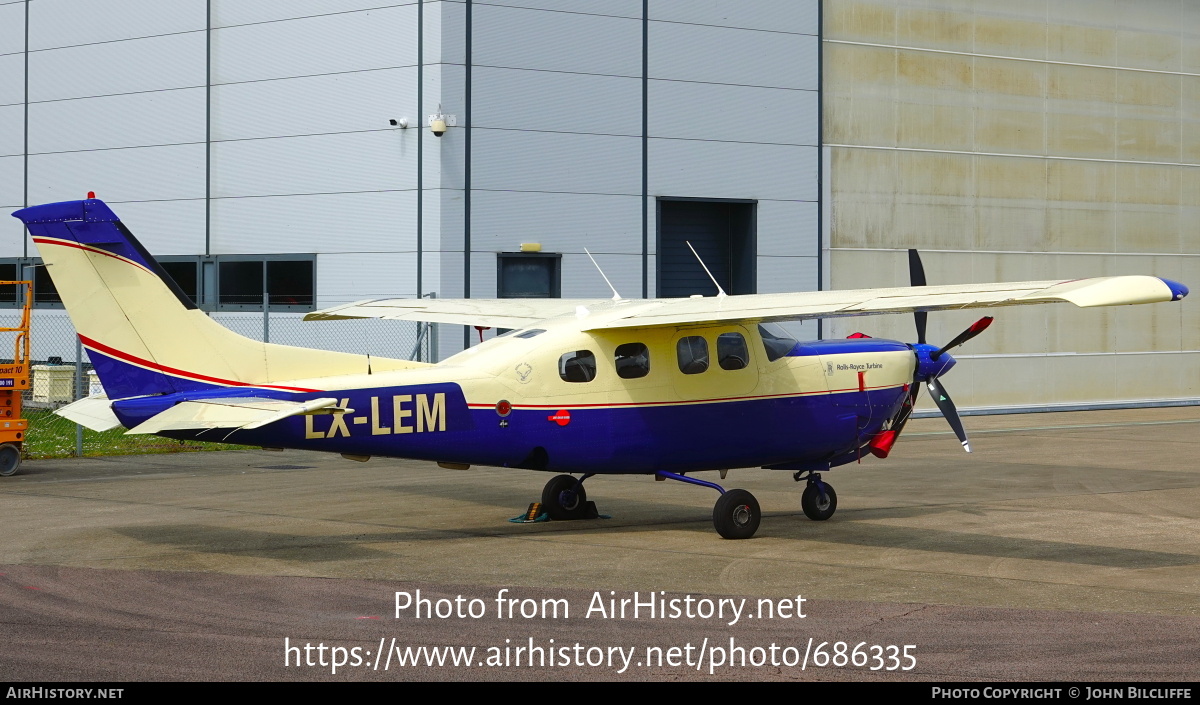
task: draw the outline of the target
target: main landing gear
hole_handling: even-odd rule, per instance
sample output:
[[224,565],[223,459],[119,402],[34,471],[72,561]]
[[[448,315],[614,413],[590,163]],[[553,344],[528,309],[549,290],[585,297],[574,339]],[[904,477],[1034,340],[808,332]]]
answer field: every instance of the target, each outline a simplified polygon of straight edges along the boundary
[[[801,498],[801,506],[806,516],[815,521],[823,521],[829,519],[834,514],[837,504],[837,498],[832,486],[822,481],[819,473],[810,472],[807,477],[807,484]],[[802,473],[797,472],[794,478],[797,482],[802,479]]]
[[578,479],[570,475],[558,475],[552,478],[545,486],[542,492],[541,503],[552,520],[566,520],[587,518],[587,498],[582,482],[592,475],[588,474]]
[[755,497],[748,491],[740,489],[727,490],[716,484],[665,471],[656,471],[656,477],[663,479],[670,479],[712,488],[721,493],[714,507],[713,514],[713,524],[719,535],[727,539],[746,539],[755,535],[761,520],[761,510]]

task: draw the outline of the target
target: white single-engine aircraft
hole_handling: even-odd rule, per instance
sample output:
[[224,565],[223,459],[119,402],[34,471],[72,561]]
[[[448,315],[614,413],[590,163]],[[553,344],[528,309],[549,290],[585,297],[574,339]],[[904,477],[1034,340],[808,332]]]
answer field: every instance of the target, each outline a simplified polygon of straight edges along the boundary
[[[800,504],[810,519],[826,520],[836,511],[836,495],[820,473],[869,454],[885,458],[906,423],[921,385],[926,385],[965,448],[968,441],[952,401],[938,379],[956,362],[947,352],[983,331],[991,320],[985,317],[943,347],[925,343],[926,311],[1067,302],[1086,307],[1180,301],[1189,291],[1179,283],[1150,276],[1120,276],[1058,281],[926,286],[918,258],[910,254],[913,287],[647,300],[496,300],[399,299],[364,301],[310,314],[307,319],[382,318],[509,328],[514,330],[434,364],[267,344],[240,336],[212,321],[183,293],[105,203],[92,199],[28,207],[13,214],[27,225],[107,394],[62,407],[60,414],[98,431],[125,425],[130,433],[335,452],[357,460],[377,455],[435,461],[447,467],[501,466],[559,473],[544,486],[541,500],[552,519],[580,518],[587,509],[584,480],[601,474],[640,474],[702,485],[719,491],[712,518],[718,534],[729,539],[750,538],[760,524],[760,507],[751,493],[694,478],[691,473],[754,466],[790,471],[806,484]],[[914,312],[918,339],[914,344],[871,338],[798,342],[773,323],[825,317]]]

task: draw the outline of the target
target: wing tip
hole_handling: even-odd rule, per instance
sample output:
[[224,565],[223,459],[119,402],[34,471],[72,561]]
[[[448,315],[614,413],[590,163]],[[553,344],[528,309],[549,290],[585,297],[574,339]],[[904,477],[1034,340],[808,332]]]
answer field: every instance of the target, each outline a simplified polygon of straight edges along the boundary
[[1187,286],[1179,282],[1163,278],[1159,279],[1170,289],[1172,296],[1172,301],[1179,301],[1186,297],[1190,292]]

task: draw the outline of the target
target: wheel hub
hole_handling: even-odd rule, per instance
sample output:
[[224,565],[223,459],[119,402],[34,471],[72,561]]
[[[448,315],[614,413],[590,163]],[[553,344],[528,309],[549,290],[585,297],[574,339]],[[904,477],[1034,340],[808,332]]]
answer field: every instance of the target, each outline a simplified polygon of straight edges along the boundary
[[744,504],[738,506],[734,509],[732,519],[737,526],[745,526],[749,524],[752,518],[752,512],[749,506]]
[[571,511],[577,508],[579,501],[579,494],[571,490],[565,490],[559,494],[559,502],[562,508],[568,511]]

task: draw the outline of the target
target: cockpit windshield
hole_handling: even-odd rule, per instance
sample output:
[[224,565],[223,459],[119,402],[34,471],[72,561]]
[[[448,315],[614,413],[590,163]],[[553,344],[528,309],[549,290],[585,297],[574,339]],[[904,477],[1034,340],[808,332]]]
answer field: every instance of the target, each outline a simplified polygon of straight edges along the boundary
[[769,323],[759,324],[758,329],[762,337],[767,357],[772,362],[786,355],[798,344],[797,340],[790,335],[779,324]]

